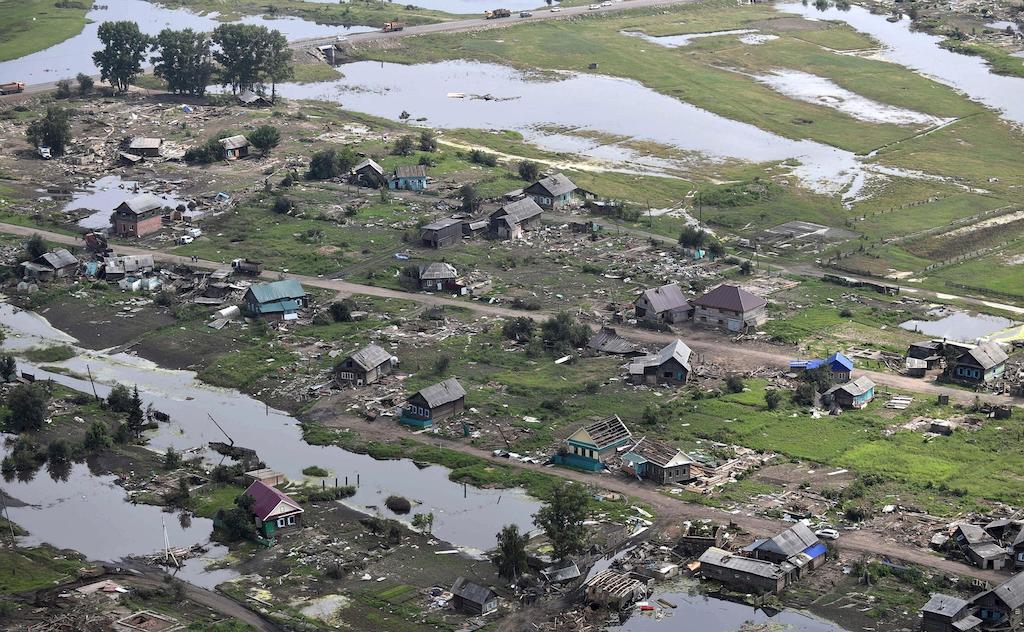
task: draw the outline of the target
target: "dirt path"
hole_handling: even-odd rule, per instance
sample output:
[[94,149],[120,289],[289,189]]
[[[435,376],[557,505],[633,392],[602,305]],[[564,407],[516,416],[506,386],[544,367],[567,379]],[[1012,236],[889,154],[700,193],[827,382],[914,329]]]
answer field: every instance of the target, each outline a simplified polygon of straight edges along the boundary
[[[665,333],[618,325],[617,331],[631,339],[656,345],[663,345],[682,337],[691,349],[708,360],[733,370],[744,371],[762,367],[787,368],[790,360],[796,357],[793,347],[754,342],[734,342],[727,333],[692,326],[678,332]],[[359,294],[410,301],[429,306],[447,306],[463,308],[483,315],[507,318],[525,316],[535,320],[547,318],[555,312],[548,311],[524,311],[475,301],[459,300],[431,294],[408,292],[332,279],[265,270],[261,278],[268,280],[292,278],[307,286],[331,290],[343,297]],[[929,381],[874,371],[857,371],[873,379],[878,385],[920,393],[949,395],[952,401],[967,404],[973,404],[976,394],[970,391],[941,385]],[[117,245],[116,250],[122,254],[135,255],[150,254],[158,261],[170,264],[179,264],[204,269],[223,268],[227,263],[203,260],[193,261],[188,257],[157,250]],[[39,234],[49,241],[66,245],[83,246],[79,237],[29,227],[0,223],[0,232],[24,236]],[[1003,395],[977,394],[982,401],[994,404],[1024,405],[1024,399]]]

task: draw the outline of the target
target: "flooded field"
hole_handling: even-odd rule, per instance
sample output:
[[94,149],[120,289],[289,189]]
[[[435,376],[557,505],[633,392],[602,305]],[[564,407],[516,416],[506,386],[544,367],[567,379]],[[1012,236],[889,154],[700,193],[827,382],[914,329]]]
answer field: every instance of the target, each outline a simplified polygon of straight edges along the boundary
[[152,193],[162,200],[166,207],[174,208],[180,205],[186,205],[186,201],[169,194],[157,193],[135,181],[123,180],[120,176],[112,175],[98,179],[80,190],[72,193],[72,198],[63,208],[64,212],[85,210],[93,212],[76,223],[80,226],[91,229],[107,229],[110,225],[110,216],[114,209],[126,200],[143,193]]
[[928,314],[938,317],[934,320],[910,320],[899,324],[902,328],[911,331],[915,331],[930,337],[972,343],[979,339],[1014,326],[1016,323],[1010,319],[983,314],[972,314],[964,312],[941,309]]
[[685,46],[697,39],[712,37],[738,35],[746,35],[760,32],[757,29],[736,29],[701,33],[661,36],[652,36],[642,32],[634,31],[621,31],[624,35],[641,38],[646,41],[668,48],[676,48]]
[[778,11],[800,15],[807,19],[839,21],[873,37],[884,45],[886,60],[906,67],[960,90],[972,99],[1001,112],[1004,119],[1024,125],[1024,78],[996,75],[990,72],[984,58],[958,54],[939,47],[943,37],[910,30],[911,21],[906,17],[895,23],[887,21],[887,15],[873,14],[867,9],[853,4],[847,12],[832,7],[821,12],[812,4],[788,2],[775,5]]
[[[42,379],[49,378],[79,391],[92,392],[88,380],[74,377],[92,371],[101,398],[107,396],[111,384],[137,385],[144,402],[169,415],[172,420],[150,435],[149,447],[162,452],[169,446],[181,450],[205,445],[211,441],[227,441],[224,435],[210,419],[211,415],[236,444],[254,449],[270,468],[283,472],[289,479],[302,481],[301,469],[313,464],[325,468],[341,483],[358,484],[358,492],[345,503],[364,512],[408,521],[412,517],[395,515],[383,505],[385,497],[396,493],[413,501],[413,513],[434,512],[434,535],[466,549],[483,550],[493,547],[496,533],[506,524],[517,523],[523,531],[530,529],[532,516],[541,504],[518,489],[491,490],[469,487],[449,481],[447,468],[436,466],[419,467],[410,460],[379,461],[334,447],[313,446],[304,443],[298,421],[236,391],[211,387],[197,381],[193,372],[164,370],[147,361],[129,355],[82,351],[80,356],[58,364],[73,373],[69,375],[50,373],[24,363],[19,364]],[[67,337],[49,327],[41,317],[26,316],[7,305],[0,305],[0,320],[10,330],[4,348],[25,348],[52,340],[68,343]],[[47,497],[35,497],[32,488],[11,491],[18,499],[31,504],[48,504]],[[69,533],[69,541],[60,540],[59,533],[48,540],[56,546],[76,546],[78,536]],[[69,492],[46,509],[52,517],[55,508],[78,497]],[[142,507],[124,503],[126,512]],[[219,455],[209,455],[211,462],[220,461]]]
[[[211,31],[223,22],[216,20],[216,14],[201,15],[182,9],[171,9],[143,0],[115,0],[95,5],[87,14],[88,22],[81,33],[50,48],[16,59],[0,63],[0,76],[31,84],[51,82],[68,77],[72,78],[78,73],[99,74],[92,60],[92,53],[100,48],[97,32],[100,24],[105,21],[128,20],[135,21],[144,33],[155,35],[164,28],[182,29],[191,28],[196,31]],[[293,17],[265,18],[261,16],[248,16],[236,22],[256,24],[281,31],[289,40],[311,37],[328,37],[376,29],[358,25],[347,28],[341,26],[319,25],[313,22]]]

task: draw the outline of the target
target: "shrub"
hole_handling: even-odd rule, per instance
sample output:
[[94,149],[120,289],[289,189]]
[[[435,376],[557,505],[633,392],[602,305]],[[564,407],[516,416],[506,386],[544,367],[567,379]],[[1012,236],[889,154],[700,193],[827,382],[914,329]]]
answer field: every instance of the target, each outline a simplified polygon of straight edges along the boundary
[[94,452],[111,447],[113,442],[106,425],[100,421],[93,421],[87,429],[84,441],[84,446],[89,452]]
[[287,214],[295,208],[294,202],[289,198],[283,195],[279,195],[275,197],[271,210],[277,214]]
[[94,85],[94,81],[92,77],[84,73],[78,73],[76,79],[78,86],[78,91],[80,95],[86,95],[92,92]]
[[518,165],[518,174],[521,179],[531,182],[537,180],[540,170],[538,164],[531,161],[523,160]]
[[259,150],[262,155],[266,155],[269,151],[278,145],[280,141],[280,133],[277,128],[269,125],[263,125],[258,127],[249,134],[247,138],[252,146]]
[[335,178],[350,171],[356,163],[356,155],[347,147],[340,150],[332,149],[325,150],[315,153],[311,158],[309,168],[306,175],[307,179],[314,180],[322,180]]
[[357,489],[353,486],[338,486],[336,487],[312,488],[304,491],[303,496],[304,500],[308,502],[324,502],[343,499],[355,495]]
[[502,327],[502,333],[505,338],[521,342],[530,340],[532,336],[535,323],[530,317],[516,317],[505,321]]
[[330,315],[334,322],[347,322],[351,321],[351,307],[348,301],[339,301],[331,304],[329,308]]
[[322,478],[328,476],[329,474],[328,470],[319,466],[313,465],[307,467],[302,470],[302,474],[305,476]]
[[419,142],[419,147],[420,151],[429,152],[434,152],[438,150],[438,145],[435,133],[431,130],[423,130],[420,135]]
[[411,510],[411,502],[407,499],[401,496],[392,495],[386,499],[385,504],[389,510],[397,514],[408,514]]
[[66,79],[61,79],[56,82],[56,98],[61,99],[66,99],[72,97],[72,87],[71,80],[64,78]]
[[408,156],[412,154],[415,146],[414,140],[412,136],[406,135],[399,138],[395,143],[392,149],[392,154],[400,156]]
[[745,387],[744,379],[737,374],[730,374],[726,380],[726,388],[731,393],[739,393],[743,391]]
[[475,149],[470,152],[469,157],[470,162],[486,166],[493,167],[497,165],[497,155],[489,154],[478,149]]
[[770,410],[776,410],[781,403],[782,397],[778,390],[766,390],[764,396],[766,406]]

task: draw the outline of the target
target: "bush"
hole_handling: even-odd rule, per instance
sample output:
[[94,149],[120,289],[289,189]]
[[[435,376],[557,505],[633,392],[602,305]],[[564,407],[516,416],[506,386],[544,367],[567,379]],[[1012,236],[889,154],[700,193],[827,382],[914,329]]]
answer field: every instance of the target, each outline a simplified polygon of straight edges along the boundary
[[743,391],[745,387],[745,383],[741,376],[734,374],[730,374],[726,380],[726,388],[731,393],[739,393]]
[[306,467],[302,471],[302,475],[312,477],[323,478],[329,476],[329,471],[319,466],[314,465]]
[[315,153],[311,158],[309,168],[306,175],[307,179],[314,180],[323,180],[335,178],[349,172],[356,163],[356,155],[347,147],[340,150],[332,149],[325,150]]
[[536,181],[539,175],[540,169],[538,164],[531,161],[523,160],[518,165],[518,174],[521,179],[530,182]]
[[294,202],[289,198],[283,195],[279,195],[275,197],[271,211],[277,214],[286,214],[292,211],[295,207]]
[[497,165],[497,155],[489,154],[478,149],[475,149],[470,152],[469,157],[470,162],[486,166],[493,167]]
[[853,316],[853,311],[849,308],[842,308],[839,312],[839,316],[843,318],[849,318]]
[[181,454],[172,447],[168,447],[164,456],[164,468],[168,470],[176,469],[181,466],[182,462]]
[[399,138],[395,143],[392,149],[392,154],[400,156],[408,156],[412,154],[415,146],[413,137],[406,135]]
[[435,133],[431,130],[423,130],[420,135],[419,142],[419,147],[420,151],[429,152],[434,152],[438,150],[438,145]]
[[778,390],[766,390],[764,396],[766,406],[770,410],[776,410],[781,403],[782,397]]
[[329,310],[331,317],[334,322],[347,322],[351,321],[351,305],[346,301],[331,303]]
[[812,384],[805,383],[799,385],[795,392],[793,394],[793,401],[797,404],[805,406],[811,406],[815,405],[817,398],[817,392]]
[[401,496],[392,495],[386,499],[385,504],[389,510],[397,514],[408,514],[411,510],[412,506],[409,500]]
[[544,322],[541,327],[542,339],[545,347],[554,353],[564,354],[581,347],[585,346],[591,335],[589,327],[577,321],[567,313],[562,312]]
[[304,491],[303,497],[306,502],[324,502],[344,499],[355,495],[357,489],[353,486],[336,486],[338,487],[312,488]]
[[73,93],[71,80],[64,78],[66,79],[61,79],[56,82],[56,91],[55,95],[57,99],[66,99],[71,97]]
[[84,441],[84,446],[89,452],[94,452],[111,447],[113,442],[106,425],[100,421],[93,421],[87,429]]
[[262,155],[266,155],[269,151],[278,145],[280,141],[280,133],[277,128],[269,125],[262,125],[253,130],[247,137],[251,145],[258,150]]
[[530,340],[532,336],[535,325],[534,321],[528,317],[516,317],[505,321],[502,327],[502,333],[505,338],[521,342]]
[[186,163],[205,164],[222,161],[226,159],[227,155],[226,150],[219,138],[210,138],[202,145],[190,148],[186,151],[183,158]]
[[80,95],[86,95],[92,92],[94,85],[94,81],[92,77],[84,73],[78,73],[76,79],[78,86],[78,91]]

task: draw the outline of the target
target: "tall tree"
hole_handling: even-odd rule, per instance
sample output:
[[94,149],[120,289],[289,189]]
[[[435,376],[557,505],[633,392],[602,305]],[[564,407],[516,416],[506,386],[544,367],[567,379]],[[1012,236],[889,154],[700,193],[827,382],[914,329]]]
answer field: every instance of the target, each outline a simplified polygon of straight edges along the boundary
[[32,122],[28,127],[26,131],[27,140],[34,146],[48,146],[54,155],[62,155],[72,139],[69,112],[63,108],[55,106],[49,106],[46,113],[43,117]]
[[16,387],[10,392],[7,402],[8,414],[6,422],[6,427],[8,431],[20,433],[20,432],[35,431],[41,429],[44,423],[48,404],[48,396],[41,386],[33,384],[23,384]]
[[247,137],[251,145],[260,151],[261,155],[266,155],[270,150],[278,145],[280,141],[280,133],[277,128],[269,125],[262,125],[253,130]]
[[554,488],[550,502],[535,514],[533,523],[544,531],[551,543],[554,557],[560,561],[570,555],[584,550],[586,529],[583,524],[588,514],[588,496],[584,487],[576,483],[567,481]]
[[213,31],[213,42],[217,47],[213,55],[214,59],[220,66],[221,86],[230,85],[236,95],[240,90],[254,89],[260,80],[267,55],[263,49],[269,39],[269,32],[266,27],[243,24],[222,24]]
[[27,241],[25,247],[26,253],[31,260],[37,259],[48,251],[48,243],[37,233],[33,233]]
[[276,87],[277,83],[288,81],[293,77],[293,68],[291,63],[292,52],[284,35],[279,30],[271,30],[262,35],[262,44],[263,58],[261,66],[261,76],[262,80],[271,84],[271,102],[276,101]]
[[133,390],[127,417],[126,425],[132,436],[137,439],[141,435],[145,421],[141,399],[136,385]]
[[98,36],[104,48],[93,53],[93,60],[101,71],[101,78],[109,83],[119,92],[126,92],[135,79],[142,71],[142,65],[151,40],[149,36],[141,32],[137,24],[131,21],[102,22],[98,30]]
[[170,90],[175,93],[188,94],[199,96],[203,95],[211,80],[213,69],[210,38],[207,34],[186,28],[180,31],[169,29],[162,30],[153,41],[153,51],[160,53],[150,59],[154,66],[154,74],[166,81]]
[[511,582],[515,582],[527,567],[527,557],[525,548],[528,540],[528,535],[519,533],[518,525],[511,524],[504,527],[497,535],[497,552],[494,561],[498,568],[499,575]]

